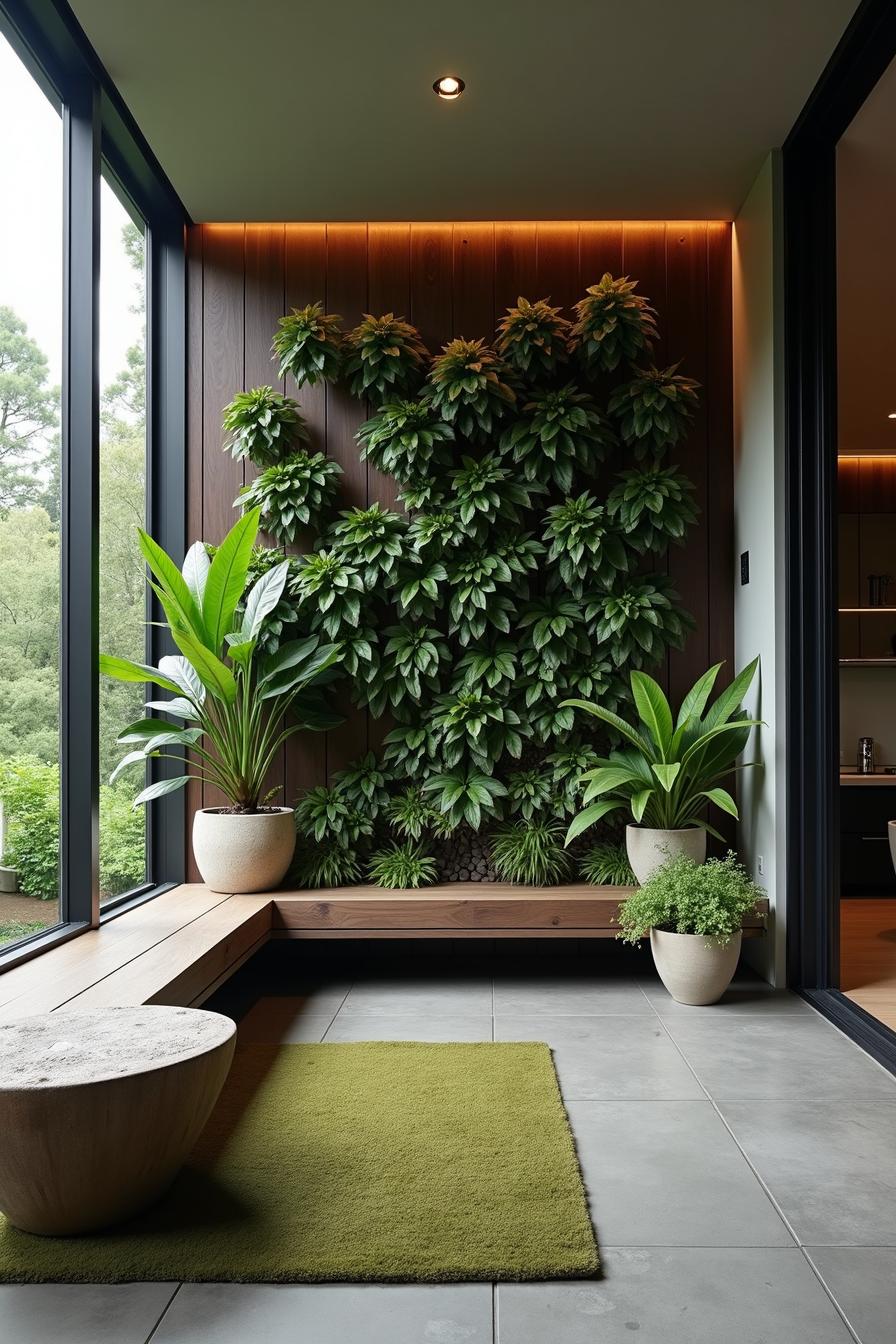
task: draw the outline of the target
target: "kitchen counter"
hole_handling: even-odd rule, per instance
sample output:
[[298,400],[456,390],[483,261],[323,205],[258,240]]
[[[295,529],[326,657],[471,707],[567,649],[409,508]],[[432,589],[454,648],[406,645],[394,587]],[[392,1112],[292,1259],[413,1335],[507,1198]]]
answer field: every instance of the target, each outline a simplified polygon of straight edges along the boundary
[[896,774],[886,774],[879,772],[871,774],[859,774],[855,772],[847,772],[841,771],[839,779],[841,786],[858,786],[862,787],[881,786],[889,787],[896,786]]

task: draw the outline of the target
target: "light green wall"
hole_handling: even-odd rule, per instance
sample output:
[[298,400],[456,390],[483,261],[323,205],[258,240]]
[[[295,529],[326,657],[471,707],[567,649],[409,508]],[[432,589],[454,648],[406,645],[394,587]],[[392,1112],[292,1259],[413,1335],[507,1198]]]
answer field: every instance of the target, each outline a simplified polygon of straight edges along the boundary
[[[781,259],[780,154],[774,151],[766,160],[734,223],[732,248],[735,451],[735,551],[733,573],[735,588],[735,659],[738,670],[758,654],[761,658],[760,676],[748,707],[767,724],[757,733],[746,760],[759,756],[763,766],[740,774],[738,848],[755,879],[767,890],[772,908],[768,938],[747,943],[747,958],[771,982],[782,986],[785,975],[784,572],[784,534]],[[750,554],[750,582],[740,585],[739,556],[747,549]]]

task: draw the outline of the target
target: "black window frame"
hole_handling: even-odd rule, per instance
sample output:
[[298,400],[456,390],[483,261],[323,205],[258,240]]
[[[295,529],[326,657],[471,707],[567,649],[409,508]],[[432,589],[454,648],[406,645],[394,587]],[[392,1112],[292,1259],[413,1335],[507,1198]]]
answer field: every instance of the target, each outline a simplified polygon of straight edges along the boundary
[[[0,951],[0,972],[100,923],[185,880],[185,815],[179,794],[155,801],[147,817],[147,883],[100,906],[99,871],[98,657],[99,415],[98,322],[100,180],[103,170],[146,222],[147,503],[149,532],[171,553],[184,553],[186,531],[186,230],[191,220],[65,0],[0,0],[0,30],[38,83],[62,109],[64,154],[63,266],[62,553],[60,672],[60,744],[61,818],[59,925]],[[171,651],[162,630],[150,625],[149,660]],[[153,779],[177,770],[175,762],[151,762]]]
[[783,148],[787,570],[786,714],[787,718],[787,902],[788,984],[801,992],[818,1010],[889,1069],[896,1073],[896,1034],[839,991],[838,875],[839,871],[839,709],[836,618],[837,538],[836,146],[896,54],[896,9],[891,0],[863,0]]

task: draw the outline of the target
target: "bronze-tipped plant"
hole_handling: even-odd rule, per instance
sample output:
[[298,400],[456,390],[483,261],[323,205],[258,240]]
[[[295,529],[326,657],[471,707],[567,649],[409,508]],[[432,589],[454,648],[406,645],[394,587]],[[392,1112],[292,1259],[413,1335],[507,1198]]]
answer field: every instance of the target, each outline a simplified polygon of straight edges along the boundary
[[575,349],[586,367],[612,373],[623,359],[632,360],[657,339],[656,314],[646,298],[635,293],[638,284],[627,277],[614,278],[606,272],[599,282],[587,289],[586,296],[575,305],[576,320],[571,329],[571,348]]
[[279,372],[281,377],[287,372],[292,375],[299,387],[315,384],[319,381],[334,382],[341,371],[343,356],[343,341],[341,331],[341,316],[324,313],[322,303],[318,302],[293,311],[279,320],[272,346],[274,354],[280,361]]
[[525,377],[550,376],[567,357],[570,323],[560,315],[560,308],[551,307],[548,299],[541,299],[533,303],[523,297],[519,297],[516,306],[509,308],[498,326],[497,351],[511,367]]
[[515,393],[505,380],[508,374],[507,366],[483,340],[469,341],[456,338],[444,346],[441,354],[434,359],[429,379],[429,397],[443,419],[469,440],[486,441],[493,435],[496,425],[516,400]]
[[388,313],[378,318],[365,313],[363,320],[346,338],[345,373],[351,377],[351,393],[356,396],[394,397],[415,391],[423,380],[431,356],[415,328],[403,319]]
[[298,444],[310,442],[310,436],[299,407],[295,401],[276,392],[268,385],[237,394],[224,410],[222,428],[230,436],[224,446],[237,459],[247,458],[261,469],[281,461],[293,451]]

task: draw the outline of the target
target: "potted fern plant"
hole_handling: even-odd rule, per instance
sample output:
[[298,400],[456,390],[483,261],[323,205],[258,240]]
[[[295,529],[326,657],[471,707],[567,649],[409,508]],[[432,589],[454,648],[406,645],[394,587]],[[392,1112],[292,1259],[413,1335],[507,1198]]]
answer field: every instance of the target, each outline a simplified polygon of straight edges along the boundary
[[654,961],[663,983],[675,1001],[690,1005],[706,1005],[717,1001],[725,991],[736,969],[741,945],[743,917],[755,911],[764,891],[752,882],[732,852],[699,865],[682,853],[667,862],[621,904],[618,919],[623,940],[635,944],[649,934]]
[[288,870],[296,843],[292,808],[269,805],[264,792],[267,775],[282,742],[303,728],[322,729],[339,722],[312,688],[339,659],[339,648],[314,635],[281,645],[274,653],[263,654],[258,644],[264,620],[280,601],[290,568],[286,560],[269,569],[244,593],[261,515],[256,507],[241,518],[210,558],[203,542],[193,544],[181,569],[151,537],[139,530],[140,547],[151,573],[150,586],[160,603],[178,654],[161,658],[157,668],[106,655],[100,657],[100,672],[122,682],[154,684],[173,698],[147,701],[147,708],[167,717],[147,717],[126,727],[117,739],[126,752],[112,776],[154,758],[181,759],[172,749],[188,749],[191,757],[186,772],[150,784],[135,798],[135,807],[184,787],[188,779],[197,779],[223,793],[225,805],[199,809],[194,817],[192,838],[195,860],[205,883],[216,892],[252,892],[276,887]]
[[634,726],[599,703],[574,699],[563,704],[583,710],[606,723],[627,745],[610,753],[580,777],[583,807],[568,828],[566,844],[610,812],[625,808],[633,818],[625,830],[628,859],[639,882],[643,883],[670,858],[682,853],[698,863],[705,859],[707,831],[723,840],[704,815],[708,803],[737,818],[737,805],[723,783],[736,767],[735,762],[747,744],[751,729],[762,722],[748,717],[741,704],[759,665],[755,658],[709,706],[709,699],[722,664],[711,667],[685,695],[675,720],[669,702],[657,682],[639,670],[630,675],[632,696],[638,718]]

